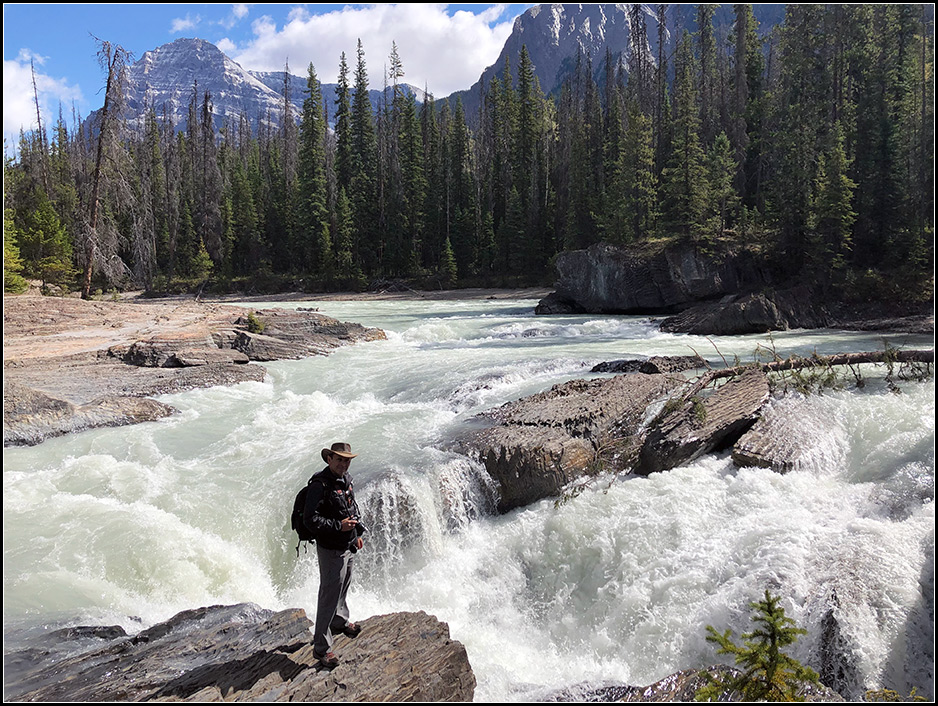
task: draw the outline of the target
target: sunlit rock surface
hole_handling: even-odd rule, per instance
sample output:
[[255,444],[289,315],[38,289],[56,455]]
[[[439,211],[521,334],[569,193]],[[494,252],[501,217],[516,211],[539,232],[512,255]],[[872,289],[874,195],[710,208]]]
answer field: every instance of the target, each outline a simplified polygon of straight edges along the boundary
[[472,701],[476,683],[463,644],[450,639],[447,625],[424,613],[397,613],[361,620],[362,633],[353,640],[339,635],[333,647],[341,662],[333,671],[324,670],[313,656],[311,622],[300,608],[273,612],[249,603],[188,610],[131,637],[119,629],[77,629],[49,634],[33,648],[5,655],[5,700],[34,701],[416,701]]

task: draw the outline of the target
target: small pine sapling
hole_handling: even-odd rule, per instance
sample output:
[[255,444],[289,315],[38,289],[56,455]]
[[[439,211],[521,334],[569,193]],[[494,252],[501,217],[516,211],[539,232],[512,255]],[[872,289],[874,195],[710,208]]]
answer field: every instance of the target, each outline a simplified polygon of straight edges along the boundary
[[820,687],[818,674],[782,652],[782,648],[792,645],[806,630],[797,627],[792,619],[786,616],[777,596],[772,596],[767,589],[763,600],[749,604],[757,613],[751,619],[759,625],[751,632],[743,634],[744,644],[738,647],[732,640],[728,629],[721,635],[711,626],[707,626],[707,641],[716,643],[719,647],[717,653],[734,655],[737,666],[743,670],[730,678],[717,678],[705,673],[708,683],[696,692],[697,701],[717,700],[728,691],[740,692],[747,701],[804,701],[798,692],[809,683]]

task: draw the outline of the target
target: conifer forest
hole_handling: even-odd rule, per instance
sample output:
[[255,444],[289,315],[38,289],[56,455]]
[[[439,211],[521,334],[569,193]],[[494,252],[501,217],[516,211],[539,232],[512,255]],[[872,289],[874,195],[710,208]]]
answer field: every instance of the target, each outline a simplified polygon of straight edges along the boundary
[[371,104],[365,50],[361,43],[339,58],[337,100],[325,104],[315,66],[307,67],[302,114],[293,115],[286,84],[281,115],[249,116],[218,126],[212,117],[212,96],[193,85],[186,124],[175,127],[152,105],[143,130],[132,134],[122,121],[122,80],[130,58],[122,47],[98,40],[105,105],[88,121],[60,109],[56,123],[21,134],[15,156],[4,157],[4,262],[6,291],[17,291],[27,278],[84,295],[138,287],[151,291],[311,291],[365,289],[376,281],[397,280],[426,288],[551,285],[555,254],[604,242],[642,248],[688,239],[707,251],[754,250],[783,278],[809,281],[846,297],[927,300],[933,296],[934,236],[934,29],[924,4],[788,4],[785,22],[762,36],[749,5],[739,4],[731,29],[715,32],[712,5],[699,5],[696,33],[657,42],[657,56],[649,54],[644,21],[636,21],[629,52],[572,60],[561,88],[545,94],[526,51],[479,91],[478,108],[467,112],[460,98],[419,101],[402,87],[406,72],[396,45],[377,62],[386,66],[387,97],[375,110]]

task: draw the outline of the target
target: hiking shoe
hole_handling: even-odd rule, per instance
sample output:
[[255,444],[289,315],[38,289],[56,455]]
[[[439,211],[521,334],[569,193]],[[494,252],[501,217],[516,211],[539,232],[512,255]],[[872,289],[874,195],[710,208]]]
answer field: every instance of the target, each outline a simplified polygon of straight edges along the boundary
[[362,630],[361,626],[355,623],[350,622],[337,631],[350,638],[354,638],[358,636]]
[[333,652],[328,652],[323,655],[316,654],[314,651],[314,656],[322,665],[324,667],[328,669],[333,669],[339,665],[339,661]]

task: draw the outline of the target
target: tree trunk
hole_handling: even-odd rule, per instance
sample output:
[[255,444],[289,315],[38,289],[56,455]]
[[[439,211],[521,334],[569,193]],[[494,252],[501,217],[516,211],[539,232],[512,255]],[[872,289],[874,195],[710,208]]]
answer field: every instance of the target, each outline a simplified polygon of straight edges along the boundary
[[119,86],[118,74],[123,68],[127,54],[121,46],[112,46],[109,42],[98,40],[101,46],[99,53],[100,62],[107,70],[106,88],[104,104],[101,113],[101,122],[97,143],[95,163],[92,178],[91,210],[88,222],[88,231],[85,238],[84,247],[85,261],[81,294],[82,299],[90,299],[94,253],[97,238],[96,233],[98,217],[103,157],[110,125],[110,116],[115,98],[114,93]]
[[756,366],[744,365],[709,371],[697,379],[689,389],[682,395],[682,399],[689,399],[717,379],[737,376],[749,370],[756,368],[768,373],[817,367],[827,367],[876,363],[934,363],[934,350],[907,350],[901,351],[890,350],[874,352],[846,353],[827,356],[813,356],[809,358],[791,357]]

